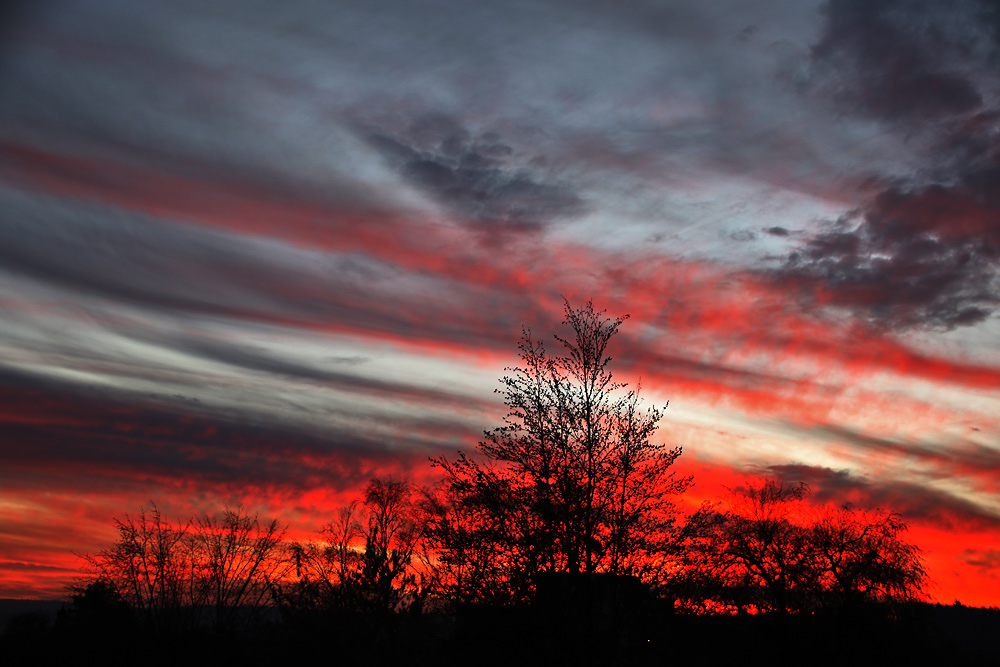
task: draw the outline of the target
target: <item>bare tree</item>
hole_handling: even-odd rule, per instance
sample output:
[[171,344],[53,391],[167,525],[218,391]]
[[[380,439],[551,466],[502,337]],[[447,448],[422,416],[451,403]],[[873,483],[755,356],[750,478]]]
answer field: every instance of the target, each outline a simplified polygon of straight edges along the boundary
[[364,503],[368,513],[368,522],[361,578],[363,589],[371,603],[378,609],[395,609],[412,594],[417,583],[417,575],[412,569],[413,557],[422,534],[422,527],[416,515],[410,486],[406,481],[390,479],[386,480],[372,480],[366,490]]
[[[289,573],[294,564],[285,554],[282,543],[284,533],[275,521],[261,522],[257,515],[250,516],[241,509],[224,511],[219,518],[204,515],[184,524],[173,525],[164,519],[155,504],[151,503],[151,509],[141,508],[137,515],[114,520],[120,536],[113,546],[85,558],[93,570],[95,580],[107,582],[149,628],[156,632],[172,632],[186,629],[205,621],[218,632],[245,630],[260,617],[261,610],[275,603],[274,586]],[[212,609],[211,618],[203,619],[204,609]]]
[[306,565],[305,580],[319,587],[317,604],[332,608],[373,612],[391,611],[422,601],[424,590],[414,562],[422,534],[422,524],[408,481],[372,479],[366,488],[361,502],[355,501],[340,510],[336,518],[322,529],[323,544],[300,547]]
[[807,489],[803,484],[789,486],[779,481],[765,480],[762,484],[750,485],[738,495],[725,523],[726,555],[736,577],[737,586],[744,591],[758,591],[761,595],[751,598],[758,609],[786,613],[794,596],[800,597],[814,587],[816,576],[808,530],[797,524],[790,518],[795,506],[803,500]]
[[490,553],[495,571],[504,573],[504,587],[515,601],[531,594],[537,572],[606,572],[654,577],[665,569],[664,556],[673,544],[674,498],[692,483],[689,477],[676,477],[670,468],[682,451],[654,441],[662,408],[642,408],[638,392],[613,379],[607,347],[627,317],[612,318],[594,310],[592,302],[576,310],[566,303],[564,324],[572,331],[568,337],[555,337],[564,353],[554,357],[525,329],[519,347],[523,365],[508,369],[500,391],[509,410],[502,426],[485,433],[477,459],[461,454],[456,460],[434,459],[432,463],[445,471],[447,506],[429,533],[441,558],[456,573],[485,575],[475,565]]
[[212,624],[217,632],[227,632],[248,627],[258,620],[263,609],[275,606],[275,585],[286,577],[293,566],[282,549],[283,532],[276,519],[262,524],[257,514],[249,515],[241,507],[234,510],[228,508],[219,516],[202,515],[194,520],[189,543],[193,572],[194,596],[192,602],[212,608]]
[[191,590],[191,563],[184,543],[190,525],[172,525],[164,519],[155,504],[151,502],[149,509],[142,507],[137,515],[114,520],[120,537],[113,546],[84,558],[94,571],[96,578],[109,582],[148,627],[156,631],[170,631],[178,628],[183,607],[189,602]]
[[834,511],[828,513],[812,527],[810,536],[818,567],[821,571],[822,585],[834,605],[850,608],[868,602],[897,602],[917,598],[922,592],[926,577],[918,548],[902,540],[901,536],[908,528],[897,514],[881,510],[867,511],[845,505]]
[[897,602],[919,597],[926,577],[917,548],[901,539],[906,527],[897,515],[880,510],[864,511],[845,506],[832,511],[815,508],[805,511],[804,502],[808,489],[804,484],[788,485],[778,480],[761,480],[736,492],[726,512],[705,509],[688,523],[682,560],[683,566],[673,582],[682,606],[693,610],[777,612],[854,608],[865,603]]
[[433,577],[433,586],[444,600],[463,605],[473,603],[496,605],[519,599],[530,584],[524,577],[524,569],[513,565],[518,559],[507,531],[511,528],[510,512],[503,512],[508,516],[498,517],[498,504],[487,498],[471,495],[471,489],[455,485],[453,481],[425,498],[422,509],[431,556],[429,571]]

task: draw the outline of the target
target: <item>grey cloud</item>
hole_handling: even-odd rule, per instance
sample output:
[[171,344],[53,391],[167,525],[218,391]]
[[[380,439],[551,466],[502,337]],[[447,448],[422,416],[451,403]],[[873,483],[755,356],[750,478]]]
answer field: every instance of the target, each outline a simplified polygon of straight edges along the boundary
[[566,185],[554,182],[516,156],[512,147],[503,143],[497,134],[487,133],[475,136],[450,117],[439,115],[429,115],[417,119],[398,137],[377,129],[365,131],[368,141],[412,184],[430,195],[464,222],[515,230],[537,229],[552,221],[579,215],[585,211],[584,201]]
[[355,355],[357,356],[340,356],[327,358],[330,362],[343,365],[355,366],[367,363],[373,360],[369,357],[361,356]]
[[933,185],[913,190],[888,188],[854,216],[845,217],[792,252],[773,276],[789,288],[800,289],[808,302],[820,287],[828,294],[828,302],[848,308],[880,327],[949,329],[977,324],[991,315],[1000,304],[1000,202],[988,201],[1000,180],[994,176],[977,174],[966,177],[972,187]]
[[[266,420],[252,413],[208,411],[192,404],[172,403],[113,390],[71,386],[0,368],[0,397],[18,418],[0,418],[0,455],[5,463],[1,476],[4,487],[38,484],[51,488],[66,484],[128,487],[153,479],[196,480],[221,487],[255,484],[303,489],[334,485],[338,490],[353,490],[365,482],[365,476],[380,466],[423,466],[427,456],[441,450],[441,438],[420,436],[420,432],[448,435],[447,441],[461,441],[475,436],[453,422],[413,418],[404,423],[399,440],[389,441],[344,428],[317,429],[278,420]],[[89,470],[89,479],[80,478],[80,469]]]
[[[982,104],[983,98],[975,82],[965,75],[959,65],[969,44],[969,36],[979,37],[983,32],[976,22],[975,2],[959,6],[954,3],[865,2],[861,0],[831,0],[825,5],[826,31],[812,51],[818,65],[832,69],[840,83],[835,95],[842,104],[852,105],[876,117],[892,121],[923,122],[972,111]],[[961,24],[955,20],[956,15],[965,21]]]
[[[925,483],[927,478],[912,481],[898,478],[869,477],[846,470],[795,463],[768,465],[759,470],[760,474],[776,476],[788,482],[804,482],[810,486],[814,498],[822,502],[840,504],[850,495],[860,495],[862,505],[898,512],[908,519],[926,521],[947,529],[969,528],[993,530],[1000,526],[1000,516],[992,509]],[[909,443],[863,435],[849,428],[829,425],[800,429],[803,436],[845,442],[860,453],[860,458],[866,459],[873,455],[888,456],[921,462],[930,478],[966,478],[973,472],[987,478],[1000,472],[1000,451],[992,448],[970,445]]]
[[845,469],[840,470],[823,467],[794,463],[790,464],[778,464],[767,466],[762,472],[775,476],[786,482],[795,483],[803,483],[813,489],[814,497],[821,502],[834,502],[848,491],[856,488],[864,482],[851,475],[850,471]]
[[758,237],[755,231],[748,229],[743,229],[732,232],[729,236],[732,240],[743,242],[756,240]]
[[951,443],[918,443],[868,436],[847,427],[830,424],[799,429],[803,436],[847,443],[867,456],[874,452],[877,456],[887,455],[920,462],[939,476],[967,476],[971,471],[984,475],[995,473],[1000,474],[1000,450],[986,447]]
[[58,291],[184,317],[218,317],[302,327],[322,327],[332,322],[361,331],[379,331],[419,338],[507,345],[507,332],[486,324],[482,315],[469,311],[457,318],[450,310],[457,304],[481,298],[474,289],[438,276],[409,273],[390,263],[363,254],[285,253],[247,238],[192,225],[178,225],[119,209],[76,201],[0,190],[0,263],[4,271],[31,278]]
[[834,80],[834,98],[886,123],[902,140],[921,146],[919,161],[906,173],[876,176],[868,181],[875,191],[852,212],[831,223],[793,250],[770,275],[794,292],[798,291],[808,306],[831,304],[847,309],[880,328],[895,329],[920,328],[946,330],[978,324],[993,314],[1000,305],[1000,157],[996,151],[996,122],[1000,109],[988,107],[982,91],[991,91],[990,104],[995,103],[1000,45],[988,35],[980,18],[984,4],[868,2],[833,0],[827,3],[825,32],[813,52],[817,73],[811,85],[826,91]]
[[965,562],[986,571],[1000,571],[1000,550],[994,549],[973,549],[969,548],[963,552]]
[[[279,259],[266,257],[253,243],[231,235],[192,226],[175,225],[115,208],[31,195],[2,196],[5,205],[0,228],[0,261],[6,271],[16,272],[61,289],[100,298],[115,300],[154,310],[262,319],[315,313],[316,277],[304,268],[294,269]],[[353,267],[351,258],[345,258],[336,272],[325,277],[340,282],[341,301],[345,300],[344,287],[371,278]],[[332,296],[324,305],[329,313],[338,307]]]
[[[373,396],[380,399],[399,400],[421,403],[429,403],[454,409],[493,409],[495,404],[483,400],[453,393],[410,384],[399,383],[331,369],[308,366],[270,354],[266,350],[252,349],[211,339],[185,339],[169,341],[165,344],[174,349],[206,359],[246,369],[320,383],[330,388]],[[340,364],[359,364],[359,358],[340,358],[334,362]]]
[[[663,176],[706,165],[769,179],[759,166],[774,159],[811,161],[803,171],[820,170],[803,132],[790,142],[787,104],[796,101],[769,78],[771,60],[755,46],[734,50],[733,38],[752,23],[767,40],[783,36],[785,16],[815,13],[800,3],[630,3],[627,12],[598,2],[436,3],[307,3],[292,12],[258,5],[225,22],[226,2],[209,12],[196,2],[135,6],[125,3],[75,9],[58,22],[57,37],[91,56],[83,61],[30,48],[32,62],[11,79],[7,119],[16,119],[18,134],[34,126],[33,141],[51,147],[59,136],[155,161],[165,154],[220,165],[236,174],[249,163],[265,171],[250,185],[263,188],[271,181],[322,188],[358,154],[349,141],[333,141],[341,118],[419,107],[415,122],[384,125],[372,121],[367,133],[406,179],[456,216],[482,228],[538,229],[551,222],[571,219],[601,204],[619,211],[626,205],[656,202]],[[502,139],[463,129],[451,118],[499,129]],[[674,108],[700,110],[663,123],[661,111]],[[344,177],[336,196],[344,198],[361,189]],[[649,193],[634,182],[645,177],[658,184]],[[793,168],[773,172],[785,186]],[[532,162],[543,155],[551,168]],[[371,134],[398,144],[392,148]]]
[[804,482],[809,485],[813,498],[819,501],[837,504],[843,503],[849,493],[860,494],[863,506],[897,512],[906,519],[927,522],[948,530],[983,529],[992,530],[1000,527],[1000,515],[965,499],[930,487],[898,480],[873,480],[853,475],[847,471],[800,464],[784,464],[765,467],[761,472],[789,482]]

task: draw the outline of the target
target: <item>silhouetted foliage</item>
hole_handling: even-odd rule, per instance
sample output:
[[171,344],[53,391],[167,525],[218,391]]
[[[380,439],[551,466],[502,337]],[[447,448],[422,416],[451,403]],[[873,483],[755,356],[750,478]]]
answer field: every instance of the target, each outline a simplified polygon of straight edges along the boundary
[[86,558],[94,573],[93,579],[76,587],[75,603],[85,609],[93,602],[119,600],[130,609],[147,629],[159,633],[172,633],[198,626],[209,626],[217,632],[227,632],[248,627],[258,620],[262,609],[275,605],[275,586],[291,566],[282,551],[283,532],[275,520],[262,525],[257,515],[250,516],[241,509],[224,511],[220,517],[199,516],[184,524],[171,525],[153,503],[150,509],[141,508],[137,515],[115,520],[120,537],[114,545]]
[[372,479],[365,490],[362,503],[356,501],[341,509],[336,519],[324,526],[321,544],[293,545],[292,549],[300,582],[299,589],[306,596],[305,604],[345,611],[368,612],[385,612],[418,608],[427,593],[426,581],[413,562],[421,540],[423,525],[411,487],[407,481]]
[[898,515],[878,510],[861,512],[847,505],[810,517],[821,509],[806,510],[803,501],[808,489],[804,484],[790,485],[774,480],[764,480],[738,491],[726,513],[705,509],[689,521],[681,570],[674,583],[681,607],[694,611],[745,611],[785,613],[795,611],[854,608],[867,603],[897,603],[918,598],[926,577],[918,549],[900,538],[907,528]]
[[824,603],[849,608],[865,603],[906,601],[918,598],[927,579],[918,548],[899,538],[908,528],[897,514],[882,510],[866,511],[845,505],[827,514],[812,526],[810,536],[815,555],[817,568],[821,573],[820,587],[825,594]]
[[263,610],[274,605],[275,586],[281,582],[291,567],[282,549],[283,532],[276,519],[262,524],[257,515],[250,516],[239,510],[226,509],[219,518],[205,515],[195,518],[191,525],[188,548],[192,575],[190,603],[201,609],[211,609],[211,625],[218,632],[227,632],[254,625]]
[[675,542],[675,496],[690,486],[690,478],[678,478],[669,470],[682,451],[653,441],[663,409],[643,408],[637,391],[613,380],[607,346],[627,317],[611,319],[594,310],[592,303],[575,310],[566,303],[564,324],[573,332],[566,338],[555,336],[564,353],[554,357],[525,329],[519,347],[523,366],[508,369],[500,391],[509,410],[502,426],[487,432],[479,447],[481,458],[433,459],[446,475],[443,493],[430,504],[429,536],[436,552],[443,583],[459,601],[514,602],[530,598],[539,572],[567,572],[629,574],[653,581],[665,573]]
[[126,600],[120,595],[112,582],[102,577],[71,587],[70,603],[57,612],[56,627],[67,643],[84,644],[94,652],[109,650],[113,646],[121,654],[127,654],[141,644],[145,638],[142,627]]
[[63,612],[63,622],[71,621],[77,624],[90,626],[123,624],[130,616],[130,606],[109,579],[99,578],[83,584],[71,587],[70,604]]
[[768,480],[758,486],[750,485],[739,495],[721,527],[726,547],[720,552],[726,560],[733,587],[738,593],[737,602],[742,605],[754,605],[757,609],[786,613],[791,606],[799,607],[804,604],[799,598],[810,593],[815,584],[816,575],[808,530],[794,523],[790,515],[804,497],[806,490],[804,485],[787,486],[780,482]]
[[102,580],[123,599],[146,626],[159,631],[176,630],[181,621],[181,611],[185,604],[190,604],[194,584],[186,549],[183,542],[188,529],[187,525],[174,526],[164,519],[154,503],[150,509],[141,508],[137,516],[125,515],[124,519],[114,519],[120,537],[114,545],[86,558],[98,580]]

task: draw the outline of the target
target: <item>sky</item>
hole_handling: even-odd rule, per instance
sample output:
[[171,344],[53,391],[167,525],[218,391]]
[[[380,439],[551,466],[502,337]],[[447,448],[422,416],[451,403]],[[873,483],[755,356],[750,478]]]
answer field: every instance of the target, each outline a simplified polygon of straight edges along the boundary
[[900,512],[931,576],[930,600],[1000,605],[1000,11],[990,2],[829,0],[511,1],[337,1],[45,0],[8,4],[0,18],[0,597],[60,597],[81,570],[80,554],[96,552],[116,539],[113,520],[152,502],[176,519],[238,505],[286,523],[291,537],[308,539],[376,475],[434,482],[428,458],[468,453],[505,415],[497,381],[516,359],[522,325],[544,340],[561,329],[564,299],[629,317],[611,347],[615,378],[640,388],[647,404],[668,407],[657,438],[683,450],[677,472],[694,475],[689,509],[763,475],[808,484],[816,504],[846,502]]

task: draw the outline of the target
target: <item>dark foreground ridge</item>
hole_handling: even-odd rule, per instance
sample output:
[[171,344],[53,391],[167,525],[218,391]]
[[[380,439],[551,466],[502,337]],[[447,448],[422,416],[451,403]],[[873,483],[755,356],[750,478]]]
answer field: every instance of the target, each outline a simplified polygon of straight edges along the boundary
[[222,633],[205,628],[170,631],[144,629],[138,618],[123,606],[77,597],[54,612],[52,601],[0,601],[0,611],[9,614],[0,642],[4,665],[37,665],[85,663],[105,665],[149,665],[288,664],[322,657],[341,663],[429,665],[486,664],[538,664],[569,659],[586,664],[739,664],[756,657],[772,664],[947,664],[996,665],[1000,659],[1000,609],[912,602],[896,610],[873,605],[851,612],[774,615],[679,615],[662,600],[649,596],[637,582],[597,575],[541,587],[534,603],[513,607],[467,606],[448,612],[374,614],[282,609],[248,630]]

